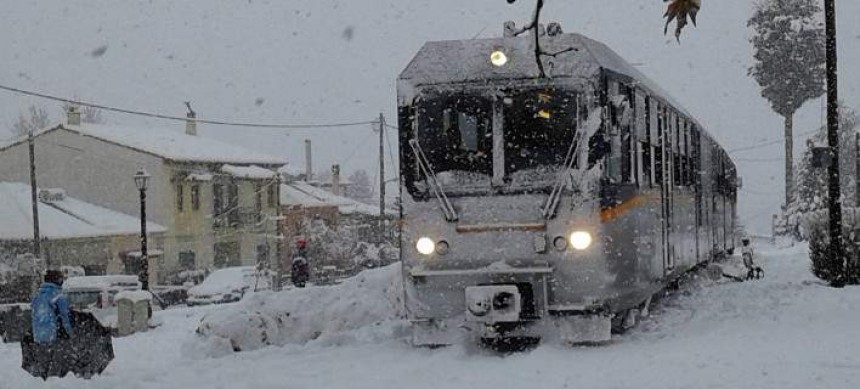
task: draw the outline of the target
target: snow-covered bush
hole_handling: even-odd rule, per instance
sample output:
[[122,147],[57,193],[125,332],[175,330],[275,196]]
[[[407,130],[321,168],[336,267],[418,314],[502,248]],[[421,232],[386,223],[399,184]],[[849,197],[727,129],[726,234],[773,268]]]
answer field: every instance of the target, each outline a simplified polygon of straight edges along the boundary
[[348,271],[383,266],[394,262],[397,258],[396,246],[392,239],[376,239],[372,241],[366,230],[371,228],[365,223],[351,222],[344,222],[334,228],[319,220],[313,220],[303,224],[303,234],[309,239],[308,254],[312,266],[319,268],[323,266],[334,266]]
[[[827,144],[826,127],[821,127],[818,132],[808,141],[808,146],[795,169],[795,189],[791,203],[777,221],[777,234],[782,235],[787,235],[799,240],[809,239],[810,227],[822,213],[826,219],[827,199],[827,168],[813,166],[813,147],[821,147]],[[843,106],[840,110],[840,156],[839,160],[840,172],[840,183],[843,207],[857,206],[860,199],[856,191],[857,159],[858,152],[856,138],[858,131],[858,121],[856,113]]]
[[859,230],[843,229],[843,241],[844,259],[834,260],[829,252],[830,244],[829,227],[826,219],[822,219],[808,225],[810,258],[811,262],[811,271],[818,278],[831,283],[839,283],[856,284],[860,283],[860,248],[855,242],[860,241]]
[[403,336],[407,327],[403,311],[403,292],[400,263],[378,269],[368,270],[335,286],[299,288],[278,292],[256,293],[247,297],[239,303],[226,306],[203,317],[197,329],[198,339],[190,350],[203,350],[204,356],[220,356],[234,352],[254,350],[269,345],[302,344],[313,341],[328,344],[339,344],[360,340],[379,341]]

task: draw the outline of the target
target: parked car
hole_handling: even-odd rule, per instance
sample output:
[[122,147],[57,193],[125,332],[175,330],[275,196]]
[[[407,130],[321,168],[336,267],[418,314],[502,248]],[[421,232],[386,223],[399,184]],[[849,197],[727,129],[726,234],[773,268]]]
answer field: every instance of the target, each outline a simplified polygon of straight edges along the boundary
[[63,293],[68,299],[72,307],[76,310],[84,312],[91,312],[95,318],[99,320],[101,324],[107,327],[114,327],[117,319],[117,311],[115,296],[121,291],[136,291],[141,290],[142,286],[136,275],[105,275],[103,276],[92,276],[70,277],[63,282]]
[[111,307],[115,305],[114,296],[121,291],[130,291],[141,290],[141,285],[137,276],[131,275],[106,275],[104,276],[89,276],[71,277],[65,280],[63,284],[63,294],[66,295],[73,307],[79,310],[103,309]]
[[249,291],[255,291],[271,289],[273,281],[272,273],[266,270],[259,271],[253,266],[242,266],[225,268],[214,271],[206,277],[202,283],[189,289],[186,303],[190,306],[233,302],[238,301]]

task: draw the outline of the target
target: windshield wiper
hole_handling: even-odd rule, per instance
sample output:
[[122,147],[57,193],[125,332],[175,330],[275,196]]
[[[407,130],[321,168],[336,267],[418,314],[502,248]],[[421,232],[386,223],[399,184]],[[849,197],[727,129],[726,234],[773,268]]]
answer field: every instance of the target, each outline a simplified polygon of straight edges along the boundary
[[545,219],[550,219],[554,217],[560,201],[563,189],[565,177],[568,173],[580,152],[581,146],[584,142],[581,141],[583,137],[583,131],[578,130],[574,136],[567,153],[561,170],[555,180],[549,196],[542,210],[542,214]]
[[416,139],[409,140],[409,144],[415,156],[421,171],[425,176],[429,186],[434,195],[438,200],[446,221],[453,222],[458,220],[458,216],[455,210],[438,181],[436,176],[431,167],[422,149]]

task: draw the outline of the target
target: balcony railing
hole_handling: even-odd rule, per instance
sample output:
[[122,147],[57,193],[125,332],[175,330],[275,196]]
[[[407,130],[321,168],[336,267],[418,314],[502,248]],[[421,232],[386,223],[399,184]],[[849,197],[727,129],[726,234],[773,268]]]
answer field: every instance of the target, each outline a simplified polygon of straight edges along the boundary
[[215,216],[213,220],[213,228],[217,229],[234,228],[242,228],[256,230],[264,230],[266,226],[266,216],[262,213],[253,208],[245,207],[239,207],[224,212]]

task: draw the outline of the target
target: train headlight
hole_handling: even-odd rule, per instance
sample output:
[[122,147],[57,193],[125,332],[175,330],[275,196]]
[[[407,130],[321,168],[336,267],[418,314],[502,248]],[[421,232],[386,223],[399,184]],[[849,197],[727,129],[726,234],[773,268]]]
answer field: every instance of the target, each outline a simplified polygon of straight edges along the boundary
[[492,52],[490,56],[490,62],[495,66],[500,67],[505,65],[508,61],[506,54],[501,50],[496,49]]
[[432,254],[435,250],[435,244],[432,239],[427,237],[423,237],[418,240],[416,244],[416,248],[418,252],[424,255],[428,255]]
[[592,241],[592,237],[590,233],[585,231],[576,231],[571,234],[569,239],[571,245],[574,249],[581,250],[585,250],[591,245]]

